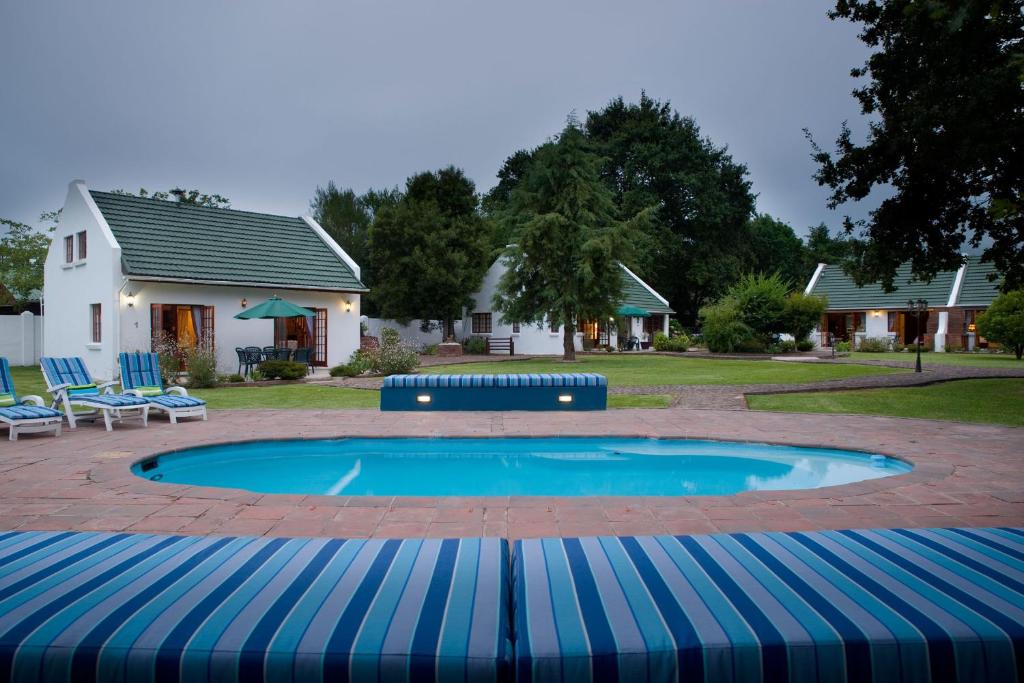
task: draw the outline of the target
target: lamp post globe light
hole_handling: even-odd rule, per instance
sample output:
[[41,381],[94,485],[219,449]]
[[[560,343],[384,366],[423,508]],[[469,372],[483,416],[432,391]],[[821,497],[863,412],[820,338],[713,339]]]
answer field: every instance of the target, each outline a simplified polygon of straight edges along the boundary
[[910,298],[907,305],[909,314],[914,315],[916,323],[915,327],[916,331],[916,357],[915,372],[919,373],[922,372],[921,357],[922,332],[920,323],[921,315],[927,311],[928,307],[928,302],[923,299],[914,300]]

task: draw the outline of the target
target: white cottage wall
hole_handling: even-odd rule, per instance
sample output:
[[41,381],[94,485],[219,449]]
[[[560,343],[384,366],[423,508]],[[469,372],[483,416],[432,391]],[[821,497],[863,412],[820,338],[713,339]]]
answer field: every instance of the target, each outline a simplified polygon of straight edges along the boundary
[[[54,233],[44,267],[43,326],[44,356],[81,356],[96,379],[111,379],[115,374],[116,355],[119,348],[118,291],[124,282],[121,273],[121,249],[82,181],[76,180],[70,184],[59,223]],[[91,304],[99,304],[101,316],[100,342],[93,342]],[[70,264],[65,257],[65,236],[71,236],[74,241],[74,256]],[[77,234],[86,232],[86,258],[79,258]]]
[[[215,343],[218,357],[218,369],[224,373],[235,373],[238,368],[235,347],[274,345],[274,320],[238,320],[233,317],[243,310],[241,302],[244,297],[249,307],[258,304],[275,294],[297,305],[310,308],[325,308],[327,312],[327,367],[347,362],[359,345],[360,295],[351,293],[277,289],[222,285],[209,285],[145,281],[132,279],[121,297],[122,340],[121,351],[149,350],[151,343],[151,304],[166,304],[214,306]],[[128,305],[128,292],[134,295],[133,306]],[[351,310],[347,311],[346,302],[351,302]]]

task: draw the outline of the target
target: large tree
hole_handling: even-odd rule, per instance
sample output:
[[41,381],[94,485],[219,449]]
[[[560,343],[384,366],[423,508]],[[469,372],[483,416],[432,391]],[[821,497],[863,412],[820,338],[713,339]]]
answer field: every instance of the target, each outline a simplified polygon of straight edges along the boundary
[[754,200],[745,166],[735,162],[724,147],[718,147],[702,135],[696,121],[673,110],[670,103],[657,101],[642,93],[639,103],[625,103],[621,97],[611,101],[604,109],[587,114],[586,133],[603,159],[601,176],[613,191],[616,203],[625,216],[654,206],[648,242],[641,245],[637,266],[655,289],[665,295],[685,322],[694,323],[701,305],[717,298],[750,266],[745,252],[749,221],[754,212]]
[[618,261],[627,257],[629,246],[627,225],[620,221],[612,193],[599,177],[599,159],[590,149],[583,130],[575,122],[571,122],[556,139],[538,148],[525,174],[512,190],[500,219],[515,242],[504,252],[507,268],[500,281],[493,305],[507,322],[563,325],[563,360],[575,360],[575,331],[580,322],[589,319],[603,319],[612,314],[622,295],[622,273]]
[[751,221],[748,227],[749,234],[747,243],[750,272],[769,274],[777,273],[790,289],[803,289],[814,269],[808,269],[806,248],[803,242],[795,233],[790,225],[766,214],[760,214]]
[[984,255],[1005,274],[1008,289],[1024,281],[1024,0],[838,0],[829,18],[861,24],[860,39],[873,50],[866,63],[850,72],[867,83],[853,92],[869,125],[866,140],[858,142],[844,123],[833,153],[814,145],[818,183],[831,189],[830,207],[884,196],[866,220],[845,219],[848,232],[860,232],[867,240],[858,246],[852,274],[859,283],[878,281],[891,288],[897,266],[909,260],[916,275],[926,279],[941,271],[959,268],[965,244],[985,248]]
[[402,196],[395,204],[386,204],[379,209],[369,230],[369,253],[374,275],[374,286],[370,296],[383,317],[406,323],[413,319],[442,321],[442,337],[450,329],[452,320],[461,317],[463,309],[473,305],[472,296],[480,287],[491,253],[487,230],[479,210],[479,200],[473,183],[459,168],[449,167],[437,171],[420,173],[409,178]]
[[[0,282],[12,297],[16,306],[21,307],[30,301],[36,293],[42,290],[44,281],[44,265],[50,241],[49,235],[17,221],[0,218],[0,225],[6,229],[0,237]],[[45,220],[56,216],[52,214],[44,214],[41,218]]]
[[806,244],[804,255],[808,269],[812,274],[817,264],[822,263],[833,265],[846,265],[853,256],[856,240],[843,233],[834,236],[826,224],[822,223],[809,229],[805,242]]

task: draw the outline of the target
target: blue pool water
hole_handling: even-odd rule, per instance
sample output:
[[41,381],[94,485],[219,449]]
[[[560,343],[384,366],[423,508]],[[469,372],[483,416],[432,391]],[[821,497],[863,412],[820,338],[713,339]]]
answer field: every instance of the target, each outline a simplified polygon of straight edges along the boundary
[[633,495],[724,495],[750,490],[782,490],[816,488],[907,473],[912,467],[900,460],[847,451],[747,443],[623,438],[355,439],[268,441],[205,447],[165,454],[133,465],[136,475],[162,482],[242,489],[263,493],[344,495],[466,496],[542,495],[546,496]]

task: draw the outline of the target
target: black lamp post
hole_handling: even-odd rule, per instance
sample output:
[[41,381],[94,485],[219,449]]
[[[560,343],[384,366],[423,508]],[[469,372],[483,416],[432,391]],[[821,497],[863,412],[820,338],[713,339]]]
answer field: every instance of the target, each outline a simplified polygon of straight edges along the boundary
[[920,323],[922,314],[926,312],[928,307],[928,301],[921,299],[914,300],[912,299],[908,301],[908,312],[915,316],[916,324],[916,359],[915,372],[919,373],[922,372],[921,357],[921,348],[922,332]]

